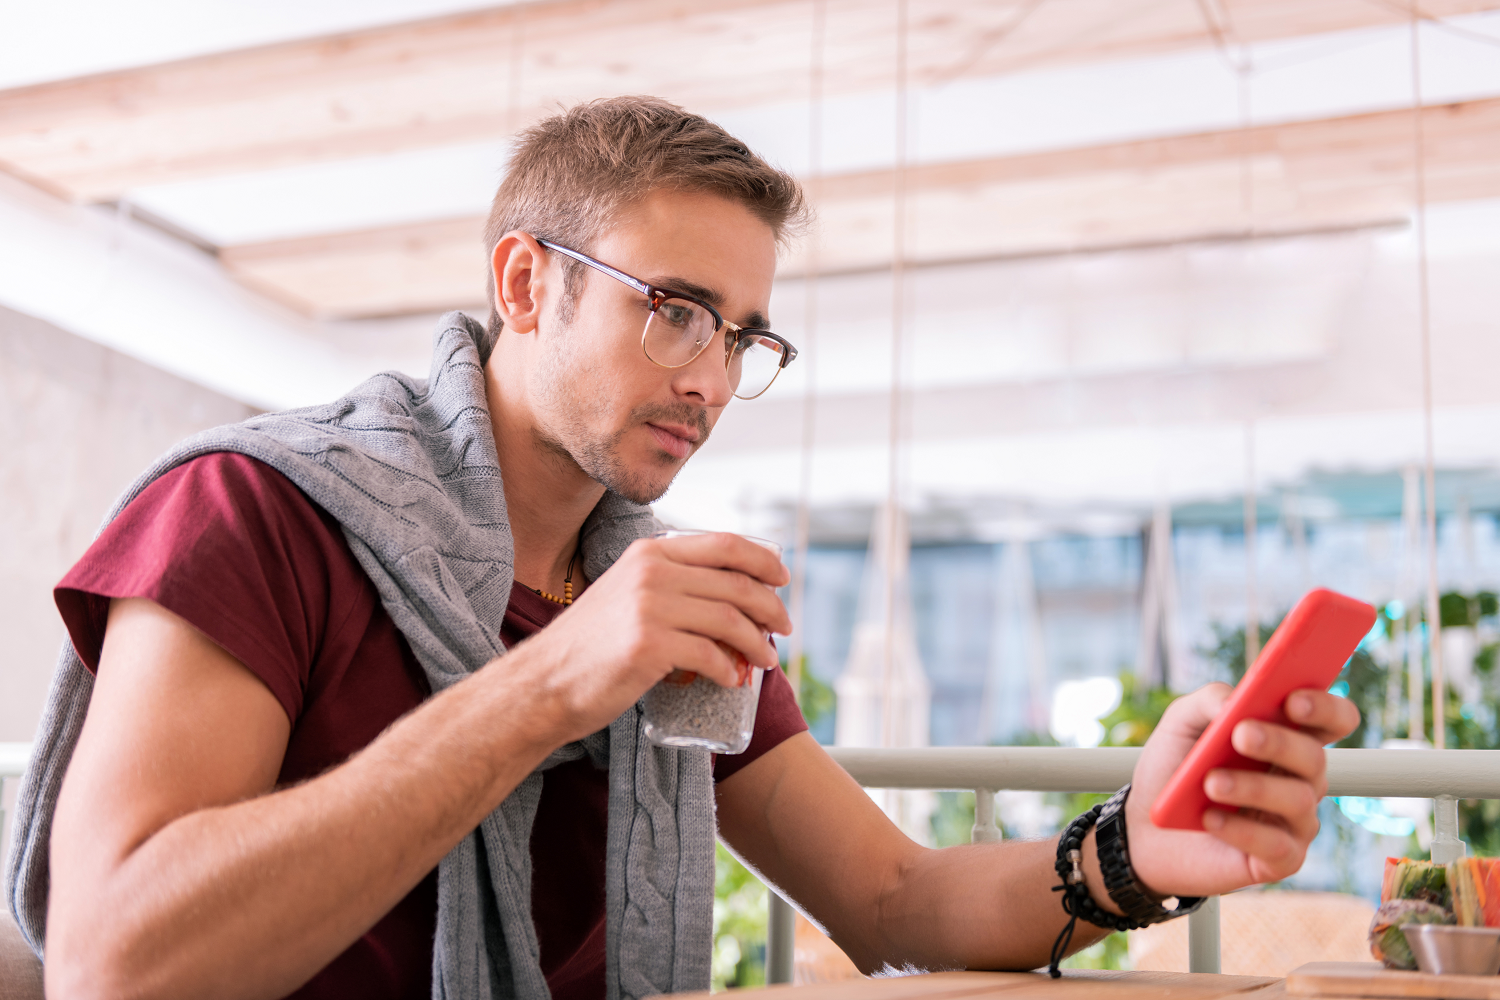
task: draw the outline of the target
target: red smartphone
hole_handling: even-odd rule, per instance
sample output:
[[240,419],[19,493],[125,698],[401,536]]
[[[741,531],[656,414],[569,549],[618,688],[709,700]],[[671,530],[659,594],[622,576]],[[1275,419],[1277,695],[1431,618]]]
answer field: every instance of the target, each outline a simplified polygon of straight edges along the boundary
[[1213,804],[1202,788],[1208,772],[1219,767],[1266,772],[1270,765],[1240,755],[1231,745],[1231,732],[1242,719],[1255,719],[1291,727],[1281,708],[1289,694],[1300,689],[1326,690],[1336,679],[1350,656],[1375,624],[1375,607],[1325,589],[1315,589],[1303,597],[1272,635],[1261,654],[1179,766],[1149,812],[1152,823],[1163,828],[1202,830],[1202,813]]

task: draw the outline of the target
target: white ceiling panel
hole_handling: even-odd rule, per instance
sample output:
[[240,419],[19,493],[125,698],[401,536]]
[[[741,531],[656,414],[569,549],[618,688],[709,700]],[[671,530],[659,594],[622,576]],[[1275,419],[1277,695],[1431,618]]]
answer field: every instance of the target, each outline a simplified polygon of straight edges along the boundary
[[453,13],[507,6],[515,0],[184,0],[132,0],[126,4],[95,0],[3,0],[0,4],[0,89],[71,78],[285,41],[351,31]]
[[209,244],[220,247],[401,225],[413,222],[486,214],[501,177],[507,144],[497,141],[456,145],[223,176],[131,189],[125,200]]
[[[1234,128],[1243,121],[1235,75],[1216,49],[1202,48],[1168,55],[1037,70],[914,90],[912,162],[943,162],[1016,155]],[[126,199],[211,245],[232,246],[484,213],[499,181],[507,144],[499,139],[133,188]],[[1342,32],[1255,46],[1249,108],[1251,122],[1268,125],[1406,107],[1412,98],[1407,30],[1384,28]],[[1452,19],[1462,35],[1429,27],[1423,35],[1424,97],[1431,103],[1500,96],[1500,12]],[[894,99],[887,91],[831,97],[823,108],[822,167],[829,174],[888,168],[894,163]],[[808,106],[800,101],[719,113],[714,117],[768,159],[802,175],[808,171]],[[1476,39],[1496,35],[1494,45]]]

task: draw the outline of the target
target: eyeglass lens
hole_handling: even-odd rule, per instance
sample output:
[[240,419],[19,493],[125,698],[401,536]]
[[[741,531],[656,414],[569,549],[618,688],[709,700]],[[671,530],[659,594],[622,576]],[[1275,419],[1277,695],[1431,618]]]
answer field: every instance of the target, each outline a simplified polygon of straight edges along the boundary
[[[700,305],[686,300],[668,298],[650,314],[643,341],[646,354],[656,364],[671,368],[686,365],[699,355],[715,336],[713,316]],[[726,367],[729,381],[735,395],[741,398],[752,398],[764,392],[775,378],[781,365],[782,345],[775,340],[750,334],[737,337],[726,326],[723,331]]]
[[729,379],[736,395],[742,398],[753,398],[764,392],[776,378],[781,367],[784,348],[777,340],[748,333],[740,336],[728,360]]

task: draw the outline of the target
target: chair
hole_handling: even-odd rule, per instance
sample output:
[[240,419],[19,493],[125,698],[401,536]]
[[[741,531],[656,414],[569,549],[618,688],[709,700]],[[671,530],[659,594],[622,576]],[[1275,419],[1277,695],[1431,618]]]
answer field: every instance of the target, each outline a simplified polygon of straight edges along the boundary
[[0,1000],[44,1000],[42,965],[29,948],[9,913],[0,908]]
[[[1222,973],[1233,975],[1283,977],[1304,963],[1316,961],[1371,962],[1367,933],[1375,908],[1361,897],[1337,893],[1268,890],[1238,892],[1221,898],[1220,932]],[[1133,967],[1141,971],[1188,972],[1188,921],[1182,918],[1129,933],[1129,950]]]

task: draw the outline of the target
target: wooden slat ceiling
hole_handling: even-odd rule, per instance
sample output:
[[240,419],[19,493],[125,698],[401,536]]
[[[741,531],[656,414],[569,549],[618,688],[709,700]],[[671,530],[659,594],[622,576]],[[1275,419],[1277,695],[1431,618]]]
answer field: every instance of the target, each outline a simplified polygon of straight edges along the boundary
[[[1409,110],[1113,145],[1094,148],[918,167],[908,177],[912,230],[908,259],[914,264],[1095,249],[1173,241],[1381,225],[1406,220],[1413,204],[1413,121]],[[485,280],[480,217],[223,250],[220,259],[237,278],[310,314],[335,317],[446,309],[482,301]],[[1500,98],[1431,108],[1424,110],[1427,196],[1435,202],[1500,196]],[[819,200],[822,273],[888,267],[892,243],[892,174],[887,170],[824,179]],[[1244,168],[1250,166],[1250,212],[1246,214]],[[793,257],[782,270],[794,275],[806,262]]]
[[[546,0],[526,5],[0,92],[0,167],[74,201],[111,201],[133,186],[495,137],[562,102],[621,93],[652,93],[704,112],[803,99],[806,92],[811,0],[722,0],[693,4],[675,0]],[[1204,10],[1218,10],[1239,40],[1255,41],[1405,22],[1405,2],[1370,0],[1003,0],[912,0],[910,40],[912,79],[918,84],[1066,63],[1146,55],[1206,44]],[[828,0],[826,82],[832,95],[890,87],[895,43],[891,0]],[[1447,16],[1500,7],[1500,0],[1424,0],[1424,14]]]

